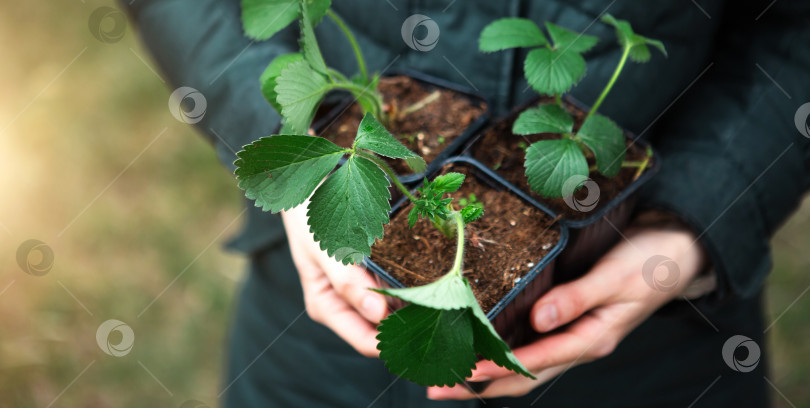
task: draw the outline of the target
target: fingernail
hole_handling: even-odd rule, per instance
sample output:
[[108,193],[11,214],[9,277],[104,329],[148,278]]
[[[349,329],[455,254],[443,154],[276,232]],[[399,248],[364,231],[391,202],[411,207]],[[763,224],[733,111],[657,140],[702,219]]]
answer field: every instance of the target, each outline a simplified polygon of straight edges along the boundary
[[491,378],[489,376],[483,375],[479,375],[473,374],[468,380],[468,381],[473,382],[478,382],[489,381]]
[[451,399],[462,398],[468,393],[465,388],[458,386],[452,387],[429,387],[427,391],[427,398],[431,400],[444,400]]
[[368,315],[373,316],[378,316],[382,314],[382,310],[385,306],[383,301],[381,301],[379,297],[372,295],[368,295],[363,298],[362,304],[362,308]]
[[534,323],[535,325],[535,329],[541,332],[549,331],[555,328],[557,324],[558,320],[558,310],[554,304],[546,304],[540,308],[537,314],[536,314]]

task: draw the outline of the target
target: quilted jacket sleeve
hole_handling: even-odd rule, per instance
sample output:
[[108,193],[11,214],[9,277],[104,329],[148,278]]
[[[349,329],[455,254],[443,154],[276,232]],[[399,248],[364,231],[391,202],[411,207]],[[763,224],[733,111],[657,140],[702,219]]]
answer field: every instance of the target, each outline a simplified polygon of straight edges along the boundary
[[[662,170],[642,192],[645,204],[675,212],[692,225],[709,254],[719,280],[719,297],[751,297],[758,292],[771,266],[769,240],[777,228],[795,209],[810,186],[810,139],[800,133],[794,119],[800,106],[810,101],[810,55],[806,48],[810,41],[810,3],[790,0],[773,3],[766,11],[767,2],[728,2],[722,21],[712,58],[704,74],[661,121],[656,142],[662,158]],[[798,118],[806,128],[807,117]]]
[[[241,23],[240,2],[235,0],[136,0],[120,2],[121,7],[128,11],[155,63],[173,88],[184,86],[198,90],[206,98],[207,108],[202,120],[195,125],[215,145],[219,159],[232,170],[236,152],[258,138],[272,134],[279,126],[280,118],[263,97],[258,80],[264,69],[275,56],[297,50],[297,35],[293,24],[266,41],[254,42],[244,36]],[[249,201],[246,225],[241,234],[229,244],[230,248],[248,252],[255,252],[279,242],[285,237],[279,217],[261,211]]]
[[235,159],[234,152],[252,141],[275,131],[281,119],[265,100],[258,85],[258,80],[263,70],[275,56],[297,50],[296,33],[289,27],[267,41],[255,42],[243,35],[239,1],[225,0],[138,0],[134,2],[122,1],[121,5],[128,10],[137,27],[145,45],[173,88],[183,86],[195,88],[205,96],[208,110],[197,126],[217,147],[219,158],[230,167]]

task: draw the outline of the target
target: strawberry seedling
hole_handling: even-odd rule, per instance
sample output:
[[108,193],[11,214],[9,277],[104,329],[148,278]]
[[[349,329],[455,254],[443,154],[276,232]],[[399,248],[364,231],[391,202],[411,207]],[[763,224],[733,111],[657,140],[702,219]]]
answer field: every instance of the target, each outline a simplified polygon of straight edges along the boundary
[[[666,56],[666,50],[662,43],[635,33],[629,23],[606,14],[602,18],[603,22],[614,27],[622,50],[620,59],[611,77],[587,114],[580,128],[574,132],[574,119],[563,105],[561,95],[570,90],[585,75],[586,65],[582,55],[597,43],[597,37],[577,33],[550,23],[544,24],[549,37],[532,21],[519,18],[507,18],[498,20],[485,27],[479,39],[479,50],[489,52],[513,48],[531,48],[524,62],[524,73],[529,85],[540,94],[552,97],[556,101],[523,111],[513,125],[512,132],[518,135],[545,133],[557,134],[558,138],[538,141],[527,147],[525,158],[525,174],[532,190],[545,197],[553,198],[571,195],[576,187],[588,179],[589,172],[594,170],[609,178],[615,177],[622,167],[638,167],[637,176],[650,164],[650,149],[646,159],[638,162],[625,161],[626,146],[623,132],[613,121],[597,112],[623,70],[628,59],[640,63],[647,62],[651,57],[649,46],[657,48]],[[595,166],[588,166],[589,157],[595,161]]]
[[[270,103],[284,118],[285,129],[282,133],[306,134],[313,119],[318,106],[328,92],[335,90],[349,91],[364,110],[385,121],[382,96],[377,90],[380,75],[368,73],[366,62],[354,36],[341,17],[331,10],[331,0],[242,0],[242,22],[246,35],[255,40],[266,40],[298,19],[300,27],[300,52],[280,55],[272,61],[261,76],[260,81],[263,94]],[[315,37],[314,28],[326,16],[338,26],[351,45],[360,72],[357,76],[349,78],[326,65]]]
[[[331,256],[345,264],[362,262],[369,254],[375,241],[383,238],[383,226],[389,222],[390,180],[414,204],[408,218],[410,226],[425,217],[448,239],[456,239],[456,251],[452,267],[443,277],[427,285],[401,289],[378,289],[381,293],[404,300],[408,305],[388,316],[379,326],[380,356],[393,373],[423,385],[453,385],[469,377],[480,356],[521,374],[533,378],[514,356],[508,346],[499,336],[479,305],[463,272],[465,226],[483,215],[484,209],[481,205],[456,206],[447,194],[457,191],[466,177],[458,173],[450,173],[425,181],[415,196],[403,186],[381,156],[404,160],[416,172],[424,171],[425,161],[398,142],[372,114],[365,114],[351,148],[342,148],[323,138],[296,134],[265,137],[247,146],[237,154],[235,173],[247,197],[265,210],[276,212],[300,205],[309,198],[308,223],[316,241]],[[346,163],[333,172],[342,157],[347,157]]]

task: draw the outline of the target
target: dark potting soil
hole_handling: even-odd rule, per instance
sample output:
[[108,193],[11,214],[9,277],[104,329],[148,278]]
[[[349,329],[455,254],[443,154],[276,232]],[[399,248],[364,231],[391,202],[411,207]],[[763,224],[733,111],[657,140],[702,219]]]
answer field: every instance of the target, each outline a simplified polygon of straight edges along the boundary
[[[380,79],[379,91],[382,93],[386,109],[392,119],[385,127],[407,147],[420,155],[429,163],[456,138],[484,113],[485,106],[476,104],[465,95],[452,90],[437,87],[417,81],[407,76],[393,76]],[[358,104],[353,104],[320,134],[342,147],[350,147],[356,135],[357,129],[363,116],[361,108]],[[439,91],[439,98],[401,119],[394,119],[392,113],[399,112],[431,95],[435,91]],[[403,175],[413,173],[402,160],[386,159],[397,173]]]
[[[470,152],[472,156],[495,171],[505,179],[547,206],[553,211],[568,219],[579,220],[587,218],[622,192],[634,179],[637,168],[622,168],[616,178],[606,178],[597,171],[592,171],[589,176],[598,185],[600,193],[598,202],[593,211],[587,212],[577,211],[568,206],[562,198],[544,198],[530,189],[524,167],[525,151],[521,144],[530,145],[536,141],[557,138],[557,135],[547,133],[522,136],[512,134],[511,129],[518,114],[513,114],[496,125],[488,127],[478,141],[474,143]],[[646,157],[645,149],[628,139],[627,144],[628,149],[625,160],[640,161]],[[574,116],[574,131],[578,130],[585,118],[587,112],[565,102],[566,109]],[[585,199],[589,192],[585,187],[573,194],[575,199]],[[552,103],[553,99],[543,99],[537,104]],[[593,165],[595,160],[589,157],[588,164]],[[649,169],[655,159],[653,156]]]
[[[469,280],[474,293],[484,311],[488,311],[515,286],[517,280],[524,277],[533,266],[541,261],[558,242],[560,233],[551,217],[507,191],[497,191],[475,178],[468,167],[451,165],[443,172],[452,171],[466,174],[466,179],[460,190],[452,195],[457,203],[459,198],[467,198],[472,193],[484,205],[485,213],[481,218],[465,228],[466,239],[463,275]],[[407,287],[425,285],[438,279],[451,269],[456,251],[456,238],[448,239],[432,226],[428,220],[422,219],[410,230],[407,221],[410,204],[399,211],[385,227],[385,238],[373,245],[371,259]]]

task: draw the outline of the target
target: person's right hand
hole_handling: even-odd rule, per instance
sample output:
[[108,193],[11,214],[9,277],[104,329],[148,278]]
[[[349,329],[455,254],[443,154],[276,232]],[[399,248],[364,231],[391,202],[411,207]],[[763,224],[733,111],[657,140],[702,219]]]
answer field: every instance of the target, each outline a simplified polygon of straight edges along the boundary
[[376,326],[388,313],[385,296],[367,289],[378,285],[361,266],[345,265],[328,256],[326,252],[321,250],[308,229],[306,213],[308,201],[292,209],[281,213],[285,228],[292,257],[301,281],[307,313],[311,319],[328,327],[360,353],[368,357],[377,357],[379,353],[376,337],[377,333]]

